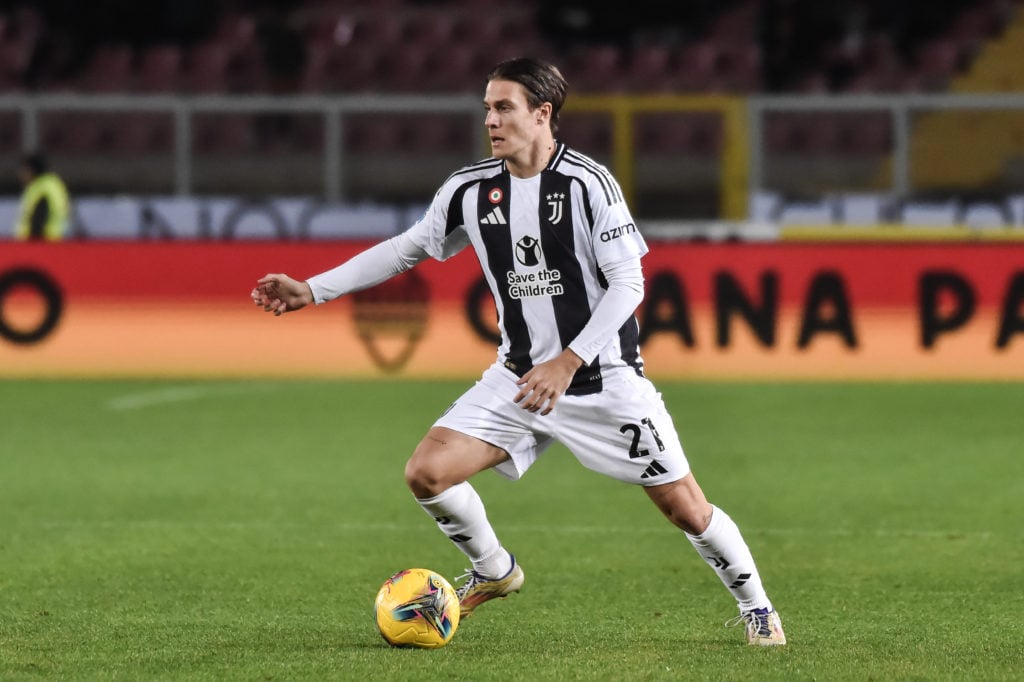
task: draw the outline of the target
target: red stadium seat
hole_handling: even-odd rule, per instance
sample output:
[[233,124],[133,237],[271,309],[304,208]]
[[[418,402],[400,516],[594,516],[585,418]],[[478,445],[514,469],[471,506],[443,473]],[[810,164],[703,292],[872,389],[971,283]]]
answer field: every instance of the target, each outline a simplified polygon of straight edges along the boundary
[[839,148],[846,154],[871,156],[888,153],[891,149],[891,118],[887,112],[864,112],[852,117],[848,116],[844,118],[840,126],[838,137]]
[[376,66],[375,79],[371,89],[383,91],[392,90],[403,92],[413,92],[419,90],[424,79],[429,76],[426,71],[427,51],[417,46],[403,46],[402,49],[389,50],[381,54]]
[[429,50],[425,56],[426,62],[423,67],[421,81],[423,88],[429,91],[448,92],[479,92],[484,82],[483,67],[479,66],[480,57],[474,45],[456,44],[444,49]]
[[[322,60],[322,63],[307,62],[307,68],[312,69],[316,68],[321,71],[316,77],[324,92],[357,92],[371,89],[377,85],[377,68],[378,52],[353,45],[337,47],[329,46],[323,53],[314,59]],[[315,77],[311,73],[309,78]]]
[[98,150],[101,130],[96,116],[86,113],[78,113],[65,115],[48,117],[42,135],[43,145],[50,153],[57,154],[80,155],[92,154]]
[[214,41],[224,45],[232,52],[244,49],[252,44],[257,38],[257,29],[255,17],[243,12],[230,12],[223,15],[213,38]]
[[347,150],[351,152],[373,154],[401,151],[402,121],[399,117],[385,115],[377,116],[354,115],[348,117],[344,122],[344,143]]
[[453,20],[452,39],[454,44],[470,44],[478,46],[488,46],[497,43],[501,37],[502,25],[500,20],[493,12],[467,11],[461,13]]
[[674,87],[685,91],[705,91],[715,79],[719,49],[716,44],[708,42],[697,42],[684,47],[680,54],[677,72],[672,81]]
[[107,123],[107,128],[104,132],[104,137],[108,139],[111,151],[132,155],[151,154],[170,154],[173,149],[174,123],[170,115],[143,112],[122,115]]
[[568,113],[560,126],[558,133],[558,138],[570,146],[588,154],[597,154],[609,151],[611,147],[612,124],[609,116],[580,113]]
[[672,91],[671,76],[675,54],[673,49],[665,45],[646,45],[638,47],[633,50],[629,59],[624,66],[623,77],[628,88],[635,92]]
[[215,42],[208,42],[196,46],[189,51],[187,61],[182,79],[184,90],[194,93],[222,93],[228,90],[228,79],[227,75],[230,57],[230,51],[226,44]]
[[402,34],[400,38],[402,45],[414,45],[427,50],[444,50],[449,48],[452,40],[455,24],[453,15],[449,12],[439,11],[424,11],[408,17],[402,28]]
[[721,89],[731,92],[752,93],[760,89],[761,77],[761,51],[759,45],[752,43],[742,43],[728,44],[721,46],[714,66],[715,73],[713,86],[720,83]]
[[183,57],[181,49],[174,45],[160,45],[149,48],[141,54],[136,75],[136,90],[153,93],[178,91],[182,85]]
[[929,90],[941,90],[945,88],[949,81],[961,66],[961,53],[959,45],[951,39],[940,39],[926,43],[919,48],[916,55],[916,64],[913,73],[919,78],[924,89]]
[[0,47],[0,91],[7,91],[21,89],[22,85],[22,78],[27,62],[27,54],[25,48],[22,44],[14,42],[1,42]]
[[232,155],[249,151],[253,144],[253,132],[252,117],[244,114],[210,114],[193,116],[192,123],[193,149],[197,154]]
[[394,12],[382,12],[378,13],[367,13],[360,16],[353,25],[352,43],[367,48],[372,48],[378,50],[388,50],[400,46],[404,28],[404,22],[401,16]]
[[567,77],[575,89],[582,92],[616,91],[622,84],[622,54],[620,48],[610,45],[577,47],[570,52],[566,65]]
[[128,45],[104,45],[96,48],[83,74],[76,85],[87,92],[126,92],[130,90],[132,85],[133,61],[133,51]]

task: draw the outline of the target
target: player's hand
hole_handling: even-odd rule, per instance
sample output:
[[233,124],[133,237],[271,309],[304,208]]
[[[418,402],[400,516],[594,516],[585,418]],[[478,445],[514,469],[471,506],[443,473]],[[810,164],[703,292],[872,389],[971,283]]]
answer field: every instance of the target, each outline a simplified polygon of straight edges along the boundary
[[313,302],[313,295],[308,283],[298,281],[284,274],[268,274],[258,280],[257,285],[251,292],[251,297],[255,304],[263,308],[267,312],[271,312],[278,316],[286,312],[297,310]]
[[570,350],[566,349],[557,357],[536,365],[516,383],[521,387],[513,400],[522,408],[534,413],[540,411],[541,417],[549,414],[554,408],[558,400],[568,388],[575,373],[583,363],[582,359]]

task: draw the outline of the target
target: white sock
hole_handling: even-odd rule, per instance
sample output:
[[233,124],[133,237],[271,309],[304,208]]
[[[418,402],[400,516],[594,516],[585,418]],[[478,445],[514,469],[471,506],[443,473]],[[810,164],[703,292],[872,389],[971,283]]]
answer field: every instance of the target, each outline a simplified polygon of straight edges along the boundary
[[487,578],[500,578],[506,575],[512,566],[511,556],[501,545],[487,518],[485,509],[481,499],[473,487],[466,481],[450,488],[431,498],[416,499],[426,513],[434,519],[438,526],[467,557],[472,563],[474,571]]
[[694,536],[687,533],[687,537],[699,554],[712,566],[719,578],[736,599],[741,612],[757,608],[772,608],[764,589],[751,553],[734,521],[722,510],[713,506],[712,518],[708,527],[702,534]]

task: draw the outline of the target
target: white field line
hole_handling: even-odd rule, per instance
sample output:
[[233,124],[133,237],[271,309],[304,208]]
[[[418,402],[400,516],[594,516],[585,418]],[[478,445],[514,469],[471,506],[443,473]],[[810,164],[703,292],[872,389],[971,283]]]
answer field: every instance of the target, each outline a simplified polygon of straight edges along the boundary
[[188,386],[169,387],[127,394],[108,399],[103,405],[108,409],[114,411],[129,411],[170,404],[200,400],[211,396],[245,393],[255,390],[269,390],[270,384],[199,384]]

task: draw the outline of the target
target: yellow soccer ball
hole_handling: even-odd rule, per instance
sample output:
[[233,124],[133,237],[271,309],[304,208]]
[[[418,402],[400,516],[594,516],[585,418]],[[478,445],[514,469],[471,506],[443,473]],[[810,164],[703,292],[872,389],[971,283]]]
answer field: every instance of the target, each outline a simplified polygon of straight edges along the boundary
[[411,568],[399,572],[392,576],[381,586],[375,601],[375,615],[377,628],[385,640],[395,647],[439,648],[447,644],[455,634],[460,618],[460,606],[455,590],[447,580],[435,571],[419,568]]

